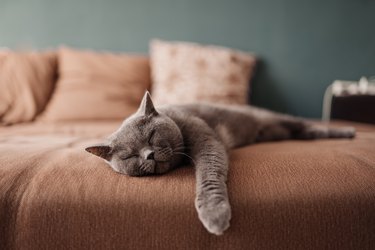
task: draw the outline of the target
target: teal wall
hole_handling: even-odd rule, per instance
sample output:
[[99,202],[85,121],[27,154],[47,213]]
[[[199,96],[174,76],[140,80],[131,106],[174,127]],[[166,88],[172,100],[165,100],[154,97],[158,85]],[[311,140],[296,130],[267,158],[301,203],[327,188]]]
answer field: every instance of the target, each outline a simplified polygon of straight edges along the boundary
[[0,46],[15,48],[39,48],[54,47],[63,44],[80,47],[118,51],[146,52],[148,48],[148,41],[154,37],[173,40],[183,40],[215,44],[232,47],[256,53],[262,60],[255,78],[251,97],[254,104],[276,110],[307,117],[320,117],[324,89],[335,79],[357,80],[361,75],[368,76],[375,75],[375,1],[369,0],[148,0],[0,0]]

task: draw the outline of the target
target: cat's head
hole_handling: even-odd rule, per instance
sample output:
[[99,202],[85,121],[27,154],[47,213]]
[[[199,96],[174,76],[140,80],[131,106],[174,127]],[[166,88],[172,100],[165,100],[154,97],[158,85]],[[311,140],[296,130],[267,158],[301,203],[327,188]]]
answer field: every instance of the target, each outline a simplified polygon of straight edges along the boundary
[[183,144],[183,139],[180,130],[174,121],[167,116],[159,113],[155,108],[153,104],[149,93],[147,91],[144,96],[141,104],[137,112],[125,120],[122,125],[115,133],[110,136],[107,143],[96,145],[86,148],[87,151],[104,159],[117,172],[133,176],[139,176],[164,173],[171,169],[179,159],[179,155],[174,153],[181,151]]

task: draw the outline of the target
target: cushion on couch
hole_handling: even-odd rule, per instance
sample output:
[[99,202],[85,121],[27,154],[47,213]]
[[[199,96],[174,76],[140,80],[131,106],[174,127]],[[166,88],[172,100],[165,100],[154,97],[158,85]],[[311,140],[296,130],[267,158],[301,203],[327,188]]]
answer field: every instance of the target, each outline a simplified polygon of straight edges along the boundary
[[54,93],[45,113],[41,116],[40,120],[47,121],[90,120],[117,119],[122,119],[136,110],[141,100],[144,93],[150,86],[150,74],[149,61],[148,57],[140,55],[124,54],[118,54],[106,52],[97,52],[86,50],[77,50],[63,47],[58,50],[59,65],[58,69],[59,77]]
[[3,124],[11,124],[30,121],[34,119],[45,107],[52,93],[56,79],[57,57],[55,52],[28,52],[2,51],[0,55],[0,122]]
[[174,104],[198,102],[211,102],[229,104],[247,104],[248,100],[250,78],[253,74],[256,62],[254,55],[236,50],[217,46],[206,46],[192,43],[182,42],[167,42],[159,40],[153,40],[150,45],[153,84],[152,89],[153,99],[156,104]]

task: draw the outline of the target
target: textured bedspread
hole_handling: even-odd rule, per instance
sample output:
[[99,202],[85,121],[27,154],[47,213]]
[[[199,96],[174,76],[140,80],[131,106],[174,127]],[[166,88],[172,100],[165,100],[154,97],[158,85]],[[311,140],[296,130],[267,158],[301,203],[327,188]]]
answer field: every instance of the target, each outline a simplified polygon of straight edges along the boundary
[[121,124],[117,122],[108,122],[45,124],[35,124],[0,128],[0,249],[14,248],[19,249],[186,249],[372,249],[375,245],[375,126],[357,125],[358,133],[354,140],[291,141],[259,144],[234,150],[231,155],[228,186],[233,215],[230,229],[222,236],[215,236],[208,233],[199,222],[194,206],[194,168],[184,167],[162,176],[137,178],[117,174],[101,160],[85,152],[84,148],[108,135]]

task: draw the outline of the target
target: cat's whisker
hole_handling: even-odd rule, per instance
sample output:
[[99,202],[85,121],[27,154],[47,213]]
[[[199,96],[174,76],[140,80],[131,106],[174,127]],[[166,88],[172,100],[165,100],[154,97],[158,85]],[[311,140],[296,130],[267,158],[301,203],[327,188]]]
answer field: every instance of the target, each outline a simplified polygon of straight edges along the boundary
[[183,153],[187,154],[187,153],[184,148],[177,148],[173,150],[172,153],[176,153],[175,152],[179,153]]
[[187,148],[185,147],[181,146],[183,147],[177,147],[173,150],[176,151],[177,151],[177,152],[181,150],[185,151],[184,150]]
[[188,146],[187,146],[183,144],[181,146],[187,149],[190,149],[192,147]]
[[170,149],[168,148],[166,148],[159,151],[160,154],[164,154],[164,155],[170,151]]
[[184,147],[185,146],[177,146],[174,150],[174,151],[178,151],[177,152],[181,150],[183,151],[188,148]]
[[191,160],[195,166],[196,164],[193,158],[188,155],[188,154],[180,152],[174,152],[174,154],[181,155],[188,157],[190,160],[191,158]]
[[183,142],[178,144],[177,143],[176,147],[186,147],[186,146]]
[[169,150],[169,147],[166,147],[154,146],[155,149],[165,150]]

